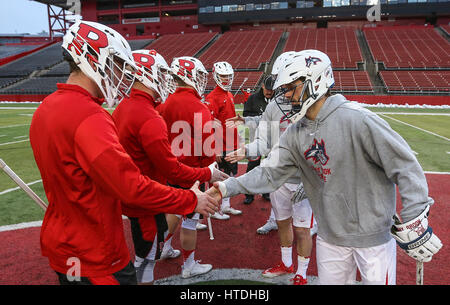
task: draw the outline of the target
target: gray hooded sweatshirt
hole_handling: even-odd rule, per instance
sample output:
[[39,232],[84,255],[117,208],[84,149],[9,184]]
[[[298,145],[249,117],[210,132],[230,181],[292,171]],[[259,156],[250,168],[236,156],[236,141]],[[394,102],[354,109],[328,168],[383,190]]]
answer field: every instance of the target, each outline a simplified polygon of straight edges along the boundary
[[338,94],[328,97],[314,121],[304,118],[291,126],[283,133],[278,144],[272,149],[268,157],[256,168],[244,175],[224,181],[226,189],[224,196],[229,197],[239,194],[270,193],[277,189],[300,170],[300,177],[318,223],[318,235],[329,243],[340,246],[365,248],[380,245],[391,240],[390,230],[396,209],[396,184],[401,195],[402,207],[400,215],[406,222],[416,217],[429,205],[433,204],[433,199],[428,196],[428,188],[426,179],[421,167],[409,146],[403,138],[390,128],[389,124],[378,116],[355,103],[347,101],[344,96]]

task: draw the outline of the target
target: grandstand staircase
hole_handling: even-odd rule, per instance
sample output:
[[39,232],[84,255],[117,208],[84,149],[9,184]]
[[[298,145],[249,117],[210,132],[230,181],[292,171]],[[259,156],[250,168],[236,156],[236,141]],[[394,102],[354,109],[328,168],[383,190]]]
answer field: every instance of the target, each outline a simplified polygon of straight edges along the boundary
[[194,55],[193,57],[198,58],[213,44],[223,35],[219,33],[219,34],[216,35],[207,43],[195,54]]
[[374,60],[371,53],[366,39],[362,30],[356,30],[356,37],[358,41],[365,64],[365,69],[367,72],[372,83],[375,96],[376,95],[386,95],[387,93],[385,89],[382,81],[378,75],[378,68],[377,64]]
[[273,65],[276,59],[283,51],[289,35],[289,32],[285,31],[281,36],[277,45],[275,49],[271,58],[270,62],[267,63],[265,68],[264,71],[265,74],[270,74],[272,70]]

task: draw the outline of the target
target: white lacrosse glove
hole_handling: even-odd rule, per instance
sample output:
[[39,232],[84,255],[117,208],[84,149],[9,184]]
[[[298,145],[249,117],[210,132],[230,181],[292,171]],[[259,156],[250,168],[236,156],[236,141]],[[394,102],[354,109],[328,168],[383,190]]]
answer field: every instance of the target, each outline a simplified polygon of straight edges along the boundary
[[291,203],[294,204],[298,202],[300,202],[307,198],[306,193],[305,194],[303,183],[300,183],[291,198]]
[[214,162],[208,166],[211,172],[211,178],[209,182],[211,183],[225,180],[229,178],[229,175],[225,174],[227,173],[224,173],[218,169],[218,163],[216,162]]
[[391,228],[391,234],[396,240],[399,247],[406,251],[407,254],[416,260],[422,262],[427,262],[431,261],[433,255],[437,253],[442,246],[441,240],[432,232],[432,228],[428,226],[429,205],[427,208],[417,217],[405,223],[401,223],[399,219],[395,214],[394,219],[394,224]]

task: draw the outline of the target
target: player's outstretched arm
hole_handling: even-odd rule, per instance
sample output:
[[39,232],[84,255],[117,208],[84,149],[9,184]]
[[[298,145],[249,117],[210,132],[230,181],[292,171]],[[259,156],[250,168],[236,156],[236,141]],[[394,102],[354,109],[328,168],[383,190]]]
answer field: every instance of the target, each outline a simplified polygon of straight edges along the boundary
[[242,160],[246,158],[246,152],[245,147],[241,147],[240,149],[233,151],[229,153],[225,156],[225,160],[231,163],[235,163]]
[[190,190],[194,192],[197,197],[197,204],[194,210],[194,212],[200,213],[201,214],[206,218],[218,211],[220,206],[219,201],[209,194],[207,192],[205,193],[199,190],[199,181],[196,181]]
[[237,116],[227,119],[226,120],[225,124],[227,128],[234,128],[245,123],[244,117],[243,119],[239,114]]

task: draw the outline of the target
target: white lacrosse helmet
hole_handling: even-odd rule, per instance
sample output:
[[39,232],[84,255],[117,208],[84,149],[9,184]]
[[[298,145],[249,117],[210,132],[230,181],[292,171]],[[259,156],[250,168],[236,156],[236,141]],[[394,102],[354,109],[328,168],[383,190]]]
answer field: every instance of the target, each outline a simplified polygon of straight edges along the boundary
[[297,52],[295,51],[289,51],[281,54],[277,57],[273,65],[271,74],[277,76],[281,67],[285,65],[286,61],[293,57]]
[[289,114],[285,114],[288,119],[295,123],[305,115],[308,108],[326,94],[335,82],[332,69],[331,62],[328,56],[322,52],[317,50],[304,50],[297,53],[280,68],[279,73],[274,85],[274,90],[277,91],[276,96],[284,95],[288,89],[282,87],[299,79],[303,78],[303,87],[298,101],[292,101],[293,95],[291,99],[292,109]]
[[109,107],[113,106],[127,96],[134,81],[134,73],[136,69],[128,42],[116,31],[104,25],[94,22],[77,20],[68,30],[63,39],[62,47],[70,56],[83,73],[95,82],[101,91]]
[[174,58],[171,64],[171,70],[172,74],[180,78],[186,84],[193,87],[201,97],[205,90],[207,83],[208,77],[208,73],[201,61],[193,57],[183,56],[185,57],[180,57]]
[[171,84],[169,83],[174,81],[170,73],[170,68],[162,55],[161,55],[154,50],[137,50],[132,52],[135,63],[137,67],[136,78],[138,80],[146,87],[155,91],[160,97],[159,101],[164,103],[168,96],[171,90],[170,88]]
[[233,81],[234,77],[234,71],[231,65],[227,62],[222,61],[224,62],[218,62],[213,65],[213,76],[216,83],[221,88],[226,91],[231,91]]

